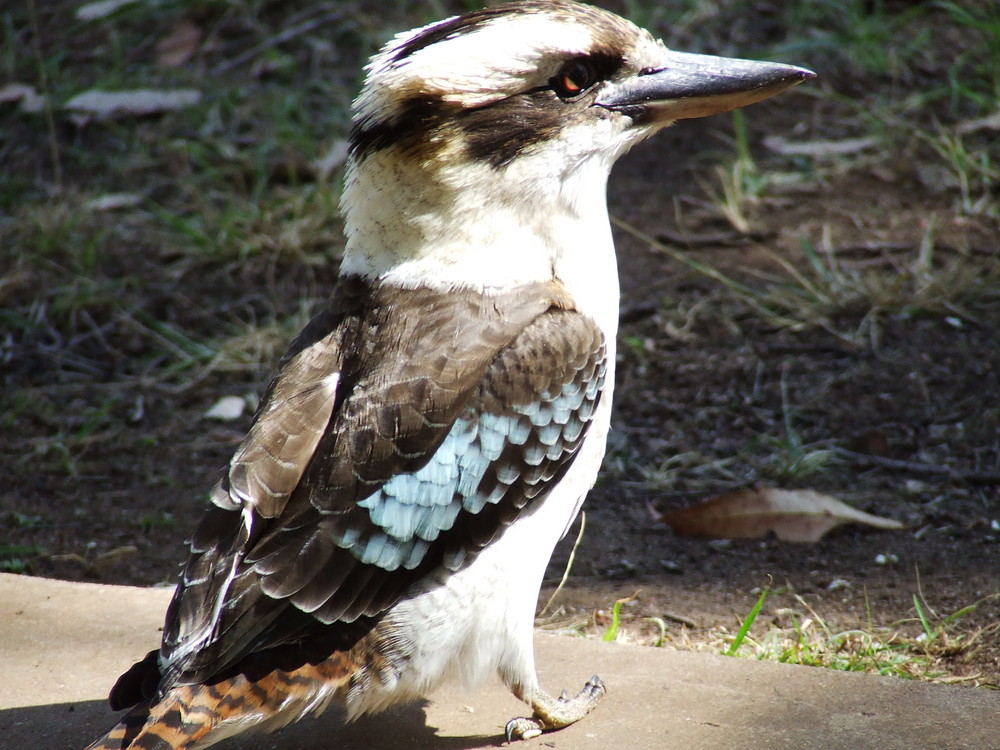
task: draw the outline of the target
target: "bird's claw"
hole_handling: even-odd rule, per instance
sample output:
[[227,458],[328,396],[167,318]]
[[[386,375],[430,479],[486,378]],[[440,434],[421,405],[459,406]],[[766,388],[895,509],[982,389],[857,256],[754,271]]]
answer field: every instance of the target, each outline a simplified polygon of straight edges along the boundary
[[521,717],[510,720],[505,727],[505,734],[507,742],[530,739],[538,736],[544,732],[562,728],[576,722],[590,712],[597,704],[606,692],[605,686],[597,675],[593,675],[576,696],[570,697],[564,689],[558,698],[553,698],[540,690],[530,702],[534,712],[532,717]]
[[540,723],[535,719],[524,717],[518,717],[507,722],[505,729],[506,742],[511,743],[517,741],[530,739],[539,736],[544,731]]

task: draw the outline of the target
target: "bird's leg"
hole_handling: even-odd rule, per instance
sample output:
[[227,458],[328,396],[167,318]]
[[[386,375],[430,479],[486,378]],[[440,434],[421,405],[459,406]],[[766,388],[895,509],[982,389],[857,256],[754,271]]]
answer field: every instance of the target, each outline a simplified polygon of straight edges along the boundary
[[558,698],[554,698],[543,691],[539,690],[531,697],[529,704],[533,710],[533,717],[521,717],[510,720],[506,725],[505,734],[508,742],[533,738],[544,732],[563,728],[581,719],[591,711],[605,694],[606,690],[598,675],[594,675],[587,682],[579,693],[571,698],[564,691]]

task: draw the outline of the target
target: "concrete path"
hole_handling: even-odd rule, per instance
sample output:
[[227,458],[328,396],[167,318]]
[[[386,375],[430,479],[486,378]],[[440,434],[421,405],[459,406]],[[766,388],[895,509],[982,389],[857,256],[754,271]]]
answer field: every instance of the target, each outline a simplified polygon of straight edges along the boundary
[[[594,713],[575,726],[519,745],[522,749],[551,748],[566,750],[660,749],[821,750],[1000,750],[1000,693],[704,655],[611,644],[539,633],[536,640],[540,678],[550,692],[578,689],[593,672],[601,675],[610,692]],[[116,721],[102,698],[122,670],[158,644],[161,618],[170,594],[167,590],[80,584],[0,574],[0,747],[4,750],[80,750]],[[309,718],[274,735],[237,738],[217,745],[222,750],[373,750],[397,748],[458,750],[499,746],[504,721],[525,711],[498,683],[468,695],[452,688],[433,695],[433,700],[345,726],[333,715]]]

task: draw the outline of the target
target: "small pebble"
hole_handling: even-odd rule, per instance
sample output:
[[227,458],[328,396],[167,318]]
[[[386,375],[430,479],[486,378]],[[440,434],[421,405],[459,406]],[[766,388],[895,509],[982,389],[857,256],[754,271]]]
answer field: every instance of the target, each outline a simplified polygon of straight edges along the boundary
[[661,559],[659,562],[660,566],[666,571],[673,574],[683,574],[683,568],[677,563],[671,560]]

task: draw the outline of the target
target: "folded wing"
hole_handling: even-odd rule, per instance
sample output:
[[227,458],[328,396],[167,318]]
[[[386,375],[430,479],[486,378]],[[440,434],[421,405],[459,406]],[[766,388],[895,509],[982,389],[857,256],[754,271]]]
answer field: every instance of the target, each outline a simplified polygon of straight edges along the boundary
[[[369,289],[359,282],[342,281],[334,303],[306,328],[283,359],[268,388],[250,432],[213,495],[213,503],[192,539],[190,557],[170,608],[159,658],[159,688],[202,681],[240,664],[248,655],[288,647],[349,648],[418,579],[441,566],[457,572],[539,501],[568,468],[584,439],[602,390],[606,365],[603,335],[591,320],[570,308],[557,284],[541,284],[494,296],[412,290]],[[118,703],[125,706],[133,696],[119,695]]]

